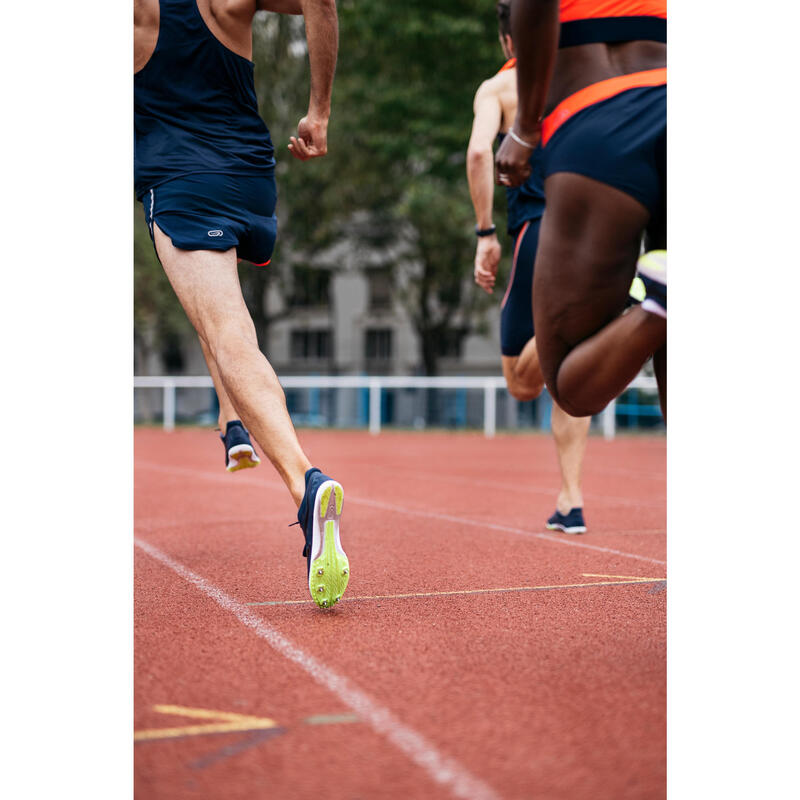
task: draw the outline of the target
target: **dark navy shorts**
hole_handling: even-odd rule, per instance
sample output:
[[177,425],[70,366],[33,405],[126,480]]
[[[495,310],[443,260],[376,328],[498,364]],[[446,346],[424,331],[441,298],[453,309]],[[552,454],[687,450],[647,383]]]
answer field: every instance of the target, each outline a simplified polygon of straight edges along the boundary
[[237,249],[237,257],[263,267],[271,260],[277,234],[277,220],[275,213],[277,194],[273,175],[250,176],[209,173],[198,173],[172,179],[147,191],[142,198],[146,220],[153,239],[153,220],[170,239],[175,247],[184,250],[206,250],[225,251],[233,247]]
[[632,196],[648,209],[654,218],[665,214],[666,177],[666,84],[630,89],[580,110],[558,127],[543,150],[545,178],[557,172],[570,172],[584,175],[614,187]]
[[503,356],[518,356],[528,342],[534,335],[532,304],[532,289],[535,257],[538,243],[541,218],[527,221],[519,230],[515,236],[511,275],[501,306],[501,351]]

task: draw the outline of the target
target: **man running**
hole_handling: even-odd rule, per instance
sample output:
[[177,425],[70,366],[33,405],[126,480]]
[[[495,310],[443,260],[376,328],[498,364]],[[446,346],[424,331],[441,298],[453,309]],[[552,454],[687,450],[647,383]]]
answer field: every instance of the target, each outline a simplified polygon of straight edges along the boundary
[[226,460],[230,462],[237,444],[249,444],[245,424],[286,484],[298,508],[298,521],[304,532],[309,592],[320,607],[329,607],[340,600],[349,580],[349,563],[340,543],[339,524],[343,500],[342,486],[311,465],[297,439],[277,376],[257,345],[255,329],[243,298],[237,272],[237,258],[262,266],[269,263],[277,235],[274,150],[268,130],[258,112],[252,60],[252,21],[257,10],[304,15],[311,71],[309,107],[288,147],[300,161],[325,155],[331,95],[338,47],[338,22],[334,0],[134,0],[134,49],[135,191],[142,203],[157,255],[181,303],[198,334],[220,401],[221,421],[226,423]]
[[[496,157],[498,183],[518,186],[529,175],[528,157],[541,141],[547,210],[543,221],[536,263],[533,301],[538,351],[546,384],[557,403],[574,415],[596,414],[625,388],[652,354],[662,409],[666,411],[666,1],[659,0],[513,0],[512,29],[517,55],[518,107],[516,120]],[[622,315],[644,234],[650,252],[639,261],[639,272],[647,291],[645,302]]]
[[[507,188],[508,212],[508,231],[514,243],[511,275],[501,306],[501,346],[503,371],[509,392],[520,401],[529,401],[539,396],[544,388],[544,380],[539,362],[533,325],[532,290],[535,258],[541,220],[544,213],[544,190],[541,172],[539,149],[530,156],[531,174],[520,187]],[[514,120],[517,104],[515,57],[510,25],[510,0],[501,0],[497,4],[500,43],[507,61],[495,76],[483,82],[475,95],[473,128],[467,153],[467,175],[476,218],[477,245],[475,259],[475,282],[490,295],[493,291],[502,251],[492,219],[494,184],[492,145],[496,137],[502,139]],[[580,479],[582,464],[591,417],[571,417],[554,403],[551,420],[561,474],[561,487],[557,499],[555,512],[547,522],[547,529],[573,533],[586,532]]]

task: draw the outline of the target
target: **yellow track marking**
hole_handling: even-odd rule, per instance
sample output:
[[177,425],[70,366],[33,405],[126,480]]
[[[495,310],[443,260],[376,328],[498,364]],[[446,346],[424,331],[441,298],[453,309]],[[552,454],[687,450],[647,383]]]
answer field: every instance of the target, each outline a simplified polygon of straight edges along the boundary
[[[340,602],[350,602],[360,600],[399,599],[452,596],[529,591],[555,589],[580,588],[598,586],[611,586],[641,583],[649,583],[664,582],[666,578],[652,578],[616,576],[600,576],[584,574],[583,577],[605,577],[620,578],[619,580],[596,582],[565,584],[507,587],[469,590],[459,590],[432,592],[422,592],[387,595],[358,596],[345,598]],[[248,606],[269,606],[306,604],[310,602],[306,600],[288,600],[284,601],[268,601],[247,603]]]
[[277,723],[273,720],[234,713],[170,705],[155,705],[154,710],[159,713],[180,716],[197,719],[215,720],[215,723],[167,728],[148,729],[134,732],[134,741],[144,741],[198,735],[268,729],[277,727]]

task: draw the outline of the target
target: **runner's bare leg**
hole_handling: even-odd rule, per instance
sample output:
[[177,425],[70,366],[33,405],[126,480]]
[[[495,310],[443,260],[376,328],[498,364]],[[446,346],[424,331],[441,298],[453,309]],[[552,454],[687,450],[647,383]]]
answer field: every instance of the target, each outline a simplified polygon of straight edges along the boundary
[[534,336],[526,343],[519,356],[502,356],[502,364],[503,372],[510,394],[520,401],[527,401],[537,398],[544,388],[544,380],[539,362]]
[[235,248],[222,252],[204,250],[186,251],[174,247],[170,239],[154,223],[154,232],[157,251],[168,278],[190,320],[216,363],[221,384],[241,419],[283,479],[298,507],[305,492],[305,472],[312,466],[301,447],[287,410],[284,392],[272,367],[258,347],[254,325],[244,302],[239,281]]
[[[556,506],[559,513],[566,514],[573,508],[584,506],[581,488],[581,473],[591,417],[572,417],[553,402],[551,423],[561,475],[561,484]],[[538,397],[545,386],[537,353],[535,336],[526,343],[519,356],[502,356],[503,371],[509,391],[516,399],[524,402]]]
[[557,510],[563,514],[568,514],[571,508],[583,508],[583,499],[581,489],[581,474],[591,417],[571,417],[554,402],[551,417],[551,425],[557,452],[562,481],[557,501]]
[[233,420],[240,419],[240,417],[224,388],[216,362],[208,346],[205,342],[202,337],[198,337],[202,349],[209,373],[212,379],[218,400],[219,405],[218,426],[222,433],[226,432],[227,423]]

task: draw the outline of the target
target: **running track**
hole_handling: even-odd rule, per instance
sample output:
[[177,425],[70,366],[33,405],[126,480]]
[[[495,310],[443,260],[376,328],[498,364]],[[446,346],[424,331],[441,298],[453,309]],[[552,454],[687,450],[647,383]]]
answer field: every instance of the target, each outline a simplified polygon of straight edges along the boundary
[[492,441],[470,434],[303,432],[300,437],[311,459],[345,485],[344,541],[353,575],[344,601],[329,613],[318,609],[307,597],[301,532],[286,526],[296,518],[292,503],[266,459],[259,468],[229,475],[222,469],[222,448],[211,431],[138,429],[135,434],[135,786],[138,800],[252,798],[351,800],[382,798],[533,798],[544,800],[655,800],[666,797],[666,632],[665,439],[659,438],[590,439],[585,466],[585,504],[589,534],[577,537],[543,532],[558,482],[552,439],[538,435],[502,436]]

